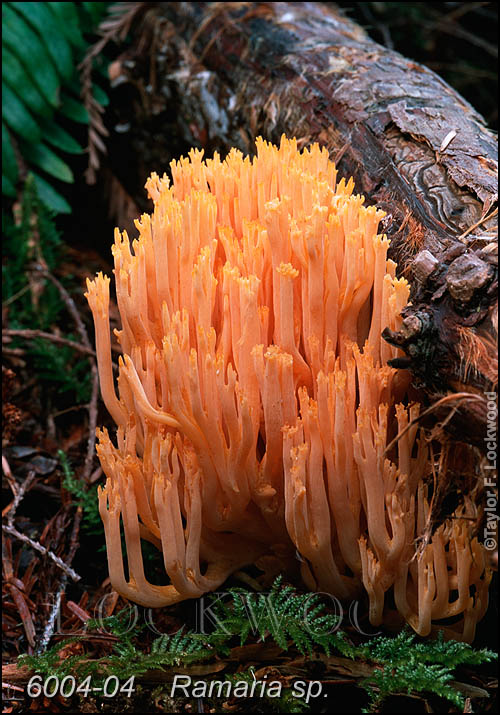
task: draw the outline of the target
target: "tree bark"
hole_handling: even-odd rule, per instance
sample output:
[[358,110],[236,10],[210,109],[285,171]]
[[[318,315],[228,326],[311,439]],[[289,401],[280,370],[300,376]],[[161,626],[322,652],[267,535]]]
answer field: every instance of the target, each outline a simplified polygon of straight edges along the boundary
[[[494,134],[486,128],[480,115],[434,72],[379,45],[333,7],[319,2],[148,3],[131,47],[119,58],[120,79],[133,83],[145,99],[135,114],[155,116],[162,128],[179,142],[224,154],[232,145],[252,154],[255,136],[278,142],[282,132],[304,144],[316,141],[328,148],[341,176],[354,176],[357,191],[388,213],[382,227],[391,239],[391,256],[412,285],[411,302],[398,335],[385,330],[385,338],[403,348],[407,356],[394,365],[409,369],[430,404],[451,393],[457,397],[435,411],[438,420],[447,416],[446,427],[456,438],[485,450],[487,411],[485,393],[496,390],[497,338],[497,143]],[[140,154],[144,172],[166,170],[165,141],[148,147],[147,160],[133,131],[128,149]],[[457,409],[450,419],[450,403]]]

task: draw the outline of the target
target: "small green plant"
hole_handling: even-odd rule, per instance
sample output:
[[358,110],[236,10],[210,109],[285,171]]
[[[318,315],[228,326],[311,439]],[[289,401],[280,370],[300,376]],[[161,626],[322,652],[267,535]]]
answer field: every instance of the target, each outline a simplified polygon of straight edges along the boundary
[[[20,204],[14,217],[3,211],[2,274],[2,302],[5,313],[8,317],[9,329],[48,332],[61,332],[60,326],[66,321],[67,309],[56,286],[45,275],[57,268],[64,248],[54,220],[54,212],[46,207],[40,199],[34,178],[30,175],[25,184]],[[42,337],[30,338],[27,343],[19,337],[13,337],[12,347],[22,346],[30,368],[38,375],[40,384],[50,386],[52,394],[66,395],[66,400],[78,404],[86,403],[90,398],[90,376],[88,368],[88,358],[74,350],[71,346],[55,344]],[[71,276],[66,275],[61,281],[71,290]],[[79,341],[74,334],[64,332],[65,339]]]
[[67,456],[64,451],[58,450],[57,454],[63,471],[63,487],[74,496],[77,501],[77,505],[81,507],[83,512],[82,527],[88,534],[103,536],[103,527],[98,508],[97,491],[95,487],[89,489],[74,475],[74,471],[71,468]]
[[454,670],[460,665],[476,665],[496,659],[496,654],[485,649],[475,650],[468,644],[455,641],[444,641],[442,630],[436,640],[415,642],[415,635],[405,630],[393,638],[381,637],[374,638],[363,651],[367,659],[383,666],[374,670],[372,675],[362,683],[371,698],[370,707],[364,712],[373,712],[389,695],[399,693],[432,693],[450,701],[459,708],[464,707],[464,698],[450,683],[454,676]]
[[[2,303],[15,307],[9,316],[10,327],[31,327],[47,330],[63,309],[63,304],[55,286],[46,286],[41,290],[40,281],[30,280],[29,271],[45,264],[49,270],[53,270],[57,265],[61,257],[62,245],[60,234],[55,225],[52,211],[40,201],[34,179],[31,175],[26,180],[21,196],[21,200],[14,216],[2,211],[2,232],[5,239],[2,243]],[[39,290],[33,295],[33,287]]]

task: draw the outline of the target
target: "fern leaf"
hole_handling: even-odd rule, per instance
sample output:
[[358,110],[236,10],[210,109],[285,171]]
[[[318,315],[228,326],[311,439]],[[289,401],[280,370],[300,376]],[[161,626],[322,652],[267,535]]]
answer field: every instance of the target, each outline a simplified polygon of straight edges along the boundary
[[6,45],[18,58],[48,103],[54,107],[58,105],[59,98],[58,93],[60,83],[56,70],[43,41],[36,32],[32,30],[21,15],[13,9],[12,3],[2,3],[3,41]]
[[14,185],[8,177],[2,174],[2,194],[13,198],[16,197],[16,190]]
[[2,48],[2,78],[11,89],[33,114],[51,118],[54,109],[48,103],[22,65],[18,58],[4,45]]
[[71,2],[48,2],[47,4],[54,15],[59,19],[62,32],[68,41],[76,48],[80,50],[85,49],[85,42],[80,29],[80,25],[75,3]]
[[[46,2],[11,2],[10,4],[24,19],[28,23],[41,39],[53,63],[55,68],[62,78],[70,78],[73,72],[73,59],[71,47],[68,41],[65,37],[60,18],[52,12]],[[48,31],[50,27],[50,35]]]
[[3,122],[2,123],[2,173],[14,187],[17,182],[18,178],[18,169],[14,151],[10,138],[9,133]]
[[71,213],[71,207],[64,197],[61,196],[52,186],[52,185],[43,178],[34,172],[32,172],[36,189],[41,201],[50,209],[56,213],[67,214]]
[[27,143],[22,146],[23,154],[28,161],[43,170],[48,174],[66,183],[74,183],[73,173],[64,161],[55,154],[44,144],[40,143],[35,144]]
[[44,121],[40,121],[40,126],[42,130],[44,139],[52,145],[65,152],[72,154],[81,154],[84,150],[72,136],[58,125],[53,122]]
[[9,128],[28,141],[34,142],[39,141],[41,135],[39,127],[23,103],[3,80],[2,82],[2,117]]
[[89,116],[86,109],[82,103],[74,99],[66,93],[62,93],[62,102],[59,110],[63,115],[76,122],[87,124],[89,123]]

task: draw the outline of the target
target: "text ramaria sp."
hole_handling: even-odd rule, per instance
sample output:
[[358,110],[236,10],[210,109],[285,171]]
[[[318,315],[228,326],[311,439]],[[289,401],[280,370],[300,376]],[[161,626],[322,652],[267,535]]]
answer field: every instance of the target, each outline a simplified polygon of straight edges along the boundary
[[[247,680],[193,680],[191,676],[178,674],[174,676],[169,697],[206,698],[270,698],[278,698],[282,696],[283,684],[277,680],[267,680],[267,676],[260,680],[255,678],[251,681]],[[291,691],[292,696],[298,698],[304,698],[306,703],[312,698],[318,697],[322,691],[322,684],[318,681],[307,681],[298,680],[293,683]]]

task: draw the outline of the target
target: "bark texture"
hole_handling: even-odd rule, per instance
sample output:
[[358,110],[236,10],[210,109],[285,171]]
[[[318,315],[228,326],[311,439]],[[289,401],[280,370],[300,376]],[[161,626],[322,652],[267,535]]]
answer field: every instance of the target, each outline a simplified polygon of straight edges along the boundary
[[[328,148],[341,176],[354,176],[357,190],[387,212],[383,229],[391,239],[391,256],[412,284],[412,304],[407,309],[402,330],[397,335],[386,331],[385,338],[403,348],[407,356],[396,365],[409,369],[430,404],[451,393],[458,397],[435,411],[435,417],[446,420],[446,428],[459,439],[484,449],[487,410],[485,392],[496,390],[497,339],[497,140],[472,107],[432,71],[371,41],[362,29],[341,15],[335,7],[319,3],[144,3],[144,13],[136,28],[136,39],[121,57],[114,71],[119,82],[132,84],[142,98],[131,116],[130,148],[145,172],[166,170],[170,151],[164,139],[174,136],[181,150],[187,145],[203,147],[209,156],[216,149],[223,155],[232,145],[252,154],[256,135],[277,142],[283,132],[304,144],[317,141]],[[136,126],[146,118],[155,118],[159,141],[144,151]],[[450,404],[457,408],[450,417]]]

